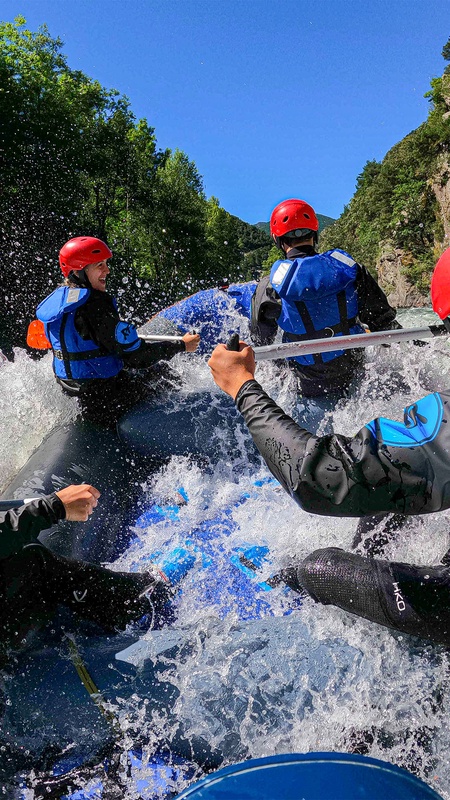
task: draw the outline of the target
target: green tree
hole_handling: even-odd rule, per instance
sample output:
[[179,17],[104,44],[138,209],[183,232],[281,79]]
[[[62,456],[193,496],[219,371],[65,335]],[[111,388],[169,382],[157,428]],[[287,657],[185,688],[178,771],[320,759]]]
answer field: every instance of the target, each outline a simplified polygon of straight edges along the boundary
[[28,321],[33,318],[36,305],[60,280],[57,255],[61,245],[71,236],[91,234],[107,240],[115,254],[110,286],[118,296],[122,312],[131,314],[140,322],[162,307],[200,288],[215,284],[226,277],[234,281],[242,275],[251,254],[268,244],[266,234],[227,213],[216,200],[206,201],[202,180],[194,163],[181,151],[158,150],[154,130],[145,120],[136,121],[127,98],[68,66],[60,39],[51,37],[45,24],[35,34],[27,29],[24,17],[17,17],[14,23],[0,23],[0,164],[2,179],[0,194],[0,257],[2,264],[0,301],[5,312],[0,318],[0,344],[4,347],[13,344],[23,345]]
[[238,227],[236,223],[236,219],[220,206],[219,200],[212,196],[207,203],[206,235],[207,245],[207,252],[208,274],[214,283],[226,282],[238,275],[242,254]]
[[[15,23],[0,23],[0,132],[3,184],[0,199],[0,253],[4,266],[1,300],[6,308],[14,307],[5,327],[5,337],[23,340],[27,324],[33,316],[36,303],[53,286],[58,275],[56,256],[59,248],[69,235],[81,232],[80,227],[87,219],[82,213],[92,191],[90,174],[100,155],[102,128],[110,130],[126,112],[126,103],[78,71],[70,70],[61,51],[61,40],[51,38],[45,25],[34,34],[25,28],[25,19],[18,17]],[[100,203],[95,214],[90,216],[91,232],[100,234],[104,229],[104,211]],[[17,292],[17,285],[27,288]]]

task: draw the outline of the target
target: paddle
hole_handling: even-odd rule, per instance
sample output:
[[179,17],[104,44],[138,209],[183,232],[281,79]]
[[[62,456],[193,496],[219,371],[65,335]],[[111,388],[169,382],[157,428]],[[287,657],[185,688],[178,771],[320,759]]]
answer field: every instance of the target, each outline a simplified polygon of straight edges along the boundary
[[35,500],[39,500],[39,497],[32,497],[34,498],[14,499],[10,499],[0,500],[0,512],[18,508]]
[[405,341],[449,335],[449,331],[443,326],[432,325],[427,327],[381,331],[365,334],[355,334],[311,340],[298,341],[255,347],[254,351],[256,361],[269,360],[308,355],[339,350],[362,348]]
[[139,335],[139,338],[145,341],[154,342],[163,341],[167,341],[178,342],[182,340],[182,336],[170,335],[160,335],[157,334],[153,335]]

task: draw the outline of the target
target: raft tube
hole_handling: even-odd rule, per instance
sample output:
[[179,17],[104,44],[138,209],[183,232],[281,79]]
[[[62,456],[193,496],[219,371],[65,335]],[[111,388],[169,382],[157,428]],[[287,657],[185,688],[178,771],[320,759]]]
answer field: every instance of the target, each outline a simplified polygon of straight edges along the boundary
[[218,343],[227,341],[232,333],[242,326],[244,332],[248,333],[248,322],[250,318],[252,297],[256,288],[256,281],[240,284],[231,284],[227,287],[204,290],[200,291],[180,301],[158,313],[146,324],[141,328],[141,334],[171,334],[179,332],[183,334],[194,330],[202,336],[197,353],[201,354],[210,353]]
[[419,779],[402,769],[377,759],[343,753],[319,752],[306,754],[288,754],[251,760],[225,768],[203,779],[178,795],[178,800],[222,800],[226,798],[244,800],[300,800],[378,800],[384,800],[388,797],[398,800],[442,800],[441,796]]

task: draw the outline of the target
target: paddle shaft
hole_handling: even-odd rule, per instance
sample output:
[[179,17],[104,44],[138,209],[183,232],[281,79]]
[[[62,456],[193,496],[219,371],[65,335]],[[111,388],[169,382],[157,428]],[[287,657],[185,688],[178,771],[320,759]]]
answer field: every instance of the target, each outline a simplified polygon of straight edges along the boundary
[[182,340],[182,336],[172,335],[160,335],[154,334],[156,335],[139,335],[139,338],[145,341],[154,342],[162,341],[162,342],[166,341],[171,342],[178,342]]
[[10,499],[0,500],[0,512],[18,508],[39,498],[35,497],[36,498],[14,499]]
[[419,328],[410,328],[375,332],[366,334],[352,334],[344,336],[336,336],[313,340],[298,341],[255,347],[254,351],[256,361],[271,360],[300,356],[312,355],[331,351],[361,348],[418,339],[430,338],[438,336],[450,335],[444,326],[430,326]]

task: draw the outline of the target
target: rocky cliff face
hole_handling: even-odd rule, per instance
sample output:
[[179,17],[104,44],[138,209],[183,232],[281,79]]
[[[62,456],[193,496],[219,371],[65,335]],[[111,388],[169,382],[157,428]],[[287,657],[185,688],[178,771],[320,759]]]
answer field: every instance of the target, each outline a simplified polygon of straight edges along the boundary
[[[391,304],[396,307],[422,307],[430,303],[430,296],[422,294],[407,278],[405,272],[412,262],[412,255],[406,251],[396,247],[391,241],[387,240],[382,244],[379,258],[377,262],[377,270],[379,282],[386,293]],[[436,261],[444,250],[450,246],[450,155],[446,145],[439,156],[434,174],[429,177],[428,184],[436,199],[436,221],[434,247],[434,255]],[[442,79],[443,104],[445,111],[441,114],[444,121],[450,120],[450,73],[445,73]]]
[[[443,233],[442,250],[450,245],[450,161],[448,153],[444,153],[439,157],[438,164],[438,168],[436,174],[430,178],[430,185],[436,197],[439,210],[439,215],[442,222]],[[445,115],[450,117],[450,111]]]
[[418,292],[417,288],[408,281],[404,273],[410,255],[398,248],[394,248],[390,242],[385,242],[381,249],[381,254],[378,261],[377,270],[379,283],[385,292],[391,305],[396,308],[423,307],[430,304],[430,298],[423,295]]

